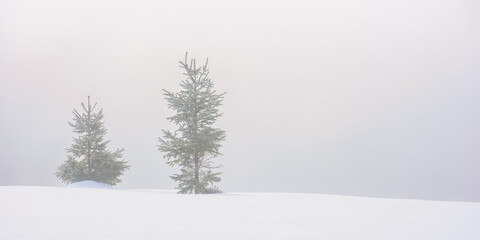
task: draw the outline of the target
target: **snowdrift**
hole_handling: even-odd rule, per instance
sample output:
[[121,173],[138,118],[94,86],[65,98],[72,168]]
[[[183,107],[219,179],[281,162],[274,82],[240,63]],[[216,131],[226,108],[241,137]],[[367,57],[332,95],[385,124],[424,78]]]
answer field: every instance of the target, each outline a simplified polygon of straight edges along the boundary
[[113,239],[117,240],[136,239],[164,239],[175,240],[198,239],[202,240],[257,239],[302,239],[366,239],[370,240],[419,239],[447,239],[476,240],[480,239],[480,203],[448,202],[367,198],[311,194],[234,193],[205,195],[179,195],[165,190],[120,190],[112,191],[108,189],[0,186],[0,239],[11,240],[34,239],[38,240]]
[[69,185],[69,187],[76,188],[96,188],[107,189],[111,189],[112,187],[106,184],[93,181],[88,180],[86,181],[76,182]]

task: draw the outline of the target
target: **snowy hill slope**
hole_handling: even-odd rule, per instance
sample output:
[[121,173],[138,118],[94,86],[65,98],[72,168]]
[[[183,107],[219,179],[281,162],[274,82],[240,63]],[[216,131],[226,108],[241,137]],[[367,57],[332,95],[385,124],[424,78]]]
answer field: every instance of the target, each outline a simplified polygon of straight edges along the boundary
[[381,199],[310,194],[236,193],[208,195],[178,195],[168,191],[70,188],[5,186],[0,188],[0,240],[19,239],[46,239],[50,240],[63,239],[170,239],[243,239],[366,239],[370,240],[399,239],[450,239],[475,240],[480,239],[480,203],[444,202],[408,200]]

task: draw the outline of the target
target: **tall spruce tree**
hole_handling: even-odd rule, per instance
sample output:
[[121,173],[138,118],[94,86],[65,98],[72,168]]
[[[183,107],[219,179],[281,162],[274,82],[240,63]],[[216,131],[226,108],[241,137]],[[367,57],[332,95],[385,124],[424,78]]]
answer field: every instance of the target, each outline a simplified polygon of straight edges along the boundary
[[66,149],[68,160],[58,167],[56,175],[63,183],[70,183],[87,180],[95,181],[107,184],[112,186],[122,181],[118,178],[130,167],[125,160],[120,160],[123,156],[124,149],[118,149],[113,152],[107,149],[107,144],[110,142],[103,139],[107,131],[102,120],[104,118],[103,109],[95,113],[96,102],[93,107],[90,103],[90,96],[86,106],[83,102],[81,105],[84,111],[83,113],[79,113],[75,108],[73,112],[74,115],[73,122],[68,122],[78,136],[73,138],[74,141],[71,147]]
[[207,67],[208,63],[208,58],[204,66],[197,68],[195,59],[191,59],[189,64],[186,53],[184,62],[180,61],[180,67],[185,70],[186,79],[181,82],[182,91],[175,93],[163,90],[169,108],[174,110],[177,114],[166,118],[178,126],[178,129],[173,132],[167,130],[163,130],[163,138],[159,138],[160,143],[157,148],[163,152],[168,165],[172,166],[176,165],[180,167],[180,173],[170,177],[178,183],[178,193],[188,194],[195,193],[195,194],[221,192],[214,184],[222,179],[219,176],[222,172],[213,172],[214,169],[221,166],[214,164],[213,159],[222,153],[218,152],[221,145],[220,143],[225,139],[225,132],[212,126],[222,114],[217,111],[223,99],[224,93],[218,94],[213,90],[214,84],[208,76],[209,72]]

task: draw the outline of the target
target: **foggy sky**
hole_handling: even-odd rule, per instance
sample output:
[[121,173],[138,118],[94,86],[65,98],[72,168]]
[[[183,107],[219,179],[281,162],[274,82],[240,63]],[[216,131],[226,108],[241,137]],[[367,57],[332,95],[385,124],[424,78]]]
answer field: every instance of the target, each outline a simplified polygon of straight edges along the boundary
[[221,111],[225,114],[215,125],[228,133],[218,163],[223,164],[221,188],[226,191],[301,192],[366,196],[471,201],[480,201],[480,5],[475,1],[352,1],[237,1],[233,3],[222,1],[64,1],[56,0],[26,1],[1,0],[0,5],[0,185],[41,185],[64,186],[53,174],[66,157],[65,148],[70,146],[74,135],[67,123],[73,118],[72,110],[89,96],[104,109],[109,148],[123,147],[131,168],[122,178],[121,188],[173,188],[176,184],[168,177],[179,169],[167,166],[156,146],[162,130],[176,128],[165,119],[173,114],[162,94],[162,89],[177,91],[183,76],[178,64],[186,52],[202,63],[208,56],[212,79],[218,92],[227,92]]

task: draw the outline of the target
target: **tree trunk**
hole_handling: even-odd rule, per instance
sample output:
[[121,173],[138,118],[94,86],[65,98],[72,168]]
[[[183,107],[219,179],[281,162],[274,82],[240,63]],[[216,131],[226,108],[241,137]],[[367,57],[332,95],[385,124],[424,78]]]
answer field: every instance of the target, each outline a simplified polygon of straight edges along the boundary
[[[194,86],[194,137],[194,145],[198,144],[198,116],[197,95],[197,85],[196,78],[197,77],[193,78],[192,79]],[[199,194],[199,167],[199,157],[198,150],[195,145],[195,152],[194,157],[195,167],[194,171],[195,175],[195,191],[194,189],[195,194]]]
[[199,190],[199,164],[198,153],[195,153],[195,159],[194,157],[195,163],[195,194],[199,194],[200,193]]
[[[91,148],[92,148],[90,140],[91,133],[91,129],[89,127],[87,130],[87,136],[89,137],[88,142],[87,157],[88,171],[88,175],[90,179],[91,169]],[[87,116],[87,120],[90,124],[91,120],[91,111],[90,96],[88,96],[88,107]]]

